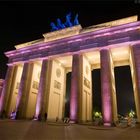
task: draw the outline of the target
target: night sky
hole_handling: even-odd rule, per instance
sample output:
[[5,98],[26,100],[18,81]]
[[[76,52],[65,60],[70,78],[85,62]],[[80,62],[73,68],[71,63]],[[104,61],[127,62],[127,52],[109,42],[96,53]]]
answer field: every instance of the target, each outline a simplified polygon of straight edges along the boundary
[[[79,15],[79,22],[83,28],[89,26],[122,18],[135,15],[139,15],[140,20],[140,0],[131,0],[129,1],[125,0],[121,1],[107,0],[109,1],[103,0],[98,1],[94,0],[93,1],[83,0],[84,1],[77,0],[77,2],[72,0],[73,1],[67,0],[69,1],[40,1],[42,2],[36,1],[25,1],[0,2],[0,67],[0,79],[5,77],[7,67],[6,64],[8,60],[4,55],[4,52],[14,50],[14,45],[38,39],[43,37],[42,34],[50,31],[50,22],[55,22],[56,24],[56,19],[59,18],[65,23],[65,15],[71,11],[74,17],[77,12]],[[127,94],[128,88],[124,89],[125,85],[121,87],[119,84],[117,92],[121,94],[122,92]],[[125,83],[124,79],[121,74],[118,74],[122,81],[122,83]],[[128,82],[126,86],[131,87],[131,82]],[[127,79],[130,78],[128,73]],[[130,88],[129,92],[133,92]],[[101,92],[97,90],[97,93]],[[129,69],[125,67],[125,69]],[[127,70],[129,74],[129,70]],[[126,70],[119,70],[124,71]],[[97,75],[99,74],[94,74]],[[98,83],[97,86],[98,88]]]

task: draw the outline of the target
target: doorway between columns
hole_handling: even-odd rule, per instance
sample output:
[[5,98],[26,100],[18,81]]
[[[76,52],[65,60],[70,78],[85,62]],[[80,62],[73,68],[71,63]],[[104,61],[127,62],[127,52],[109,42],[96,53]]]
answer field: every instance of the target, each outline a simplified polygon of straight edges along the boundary
[[64,118],[68,117],[69,119],[70,113],[70,99],[71,85],[71,72],[70,72],[66,74],[66,88],[65,101],[65,105]]
[[93,69],[92,72],[92,118],[94,122],[96,118],[102,117],[102,108],[101,93],[101,74],[100,76],[101,70],[99,69]]
[[[136,110],[134,98],[134,94],[132,81],[131,74],[130,66],[129,65],[127,66],[116,67],[114,68],[115,78],[116,91],[117,103],[118,113],[118,117],[124,117],[128,116],[131,111],[134,111],[136,114]],[[136,115],[135,116],[136,118]]]

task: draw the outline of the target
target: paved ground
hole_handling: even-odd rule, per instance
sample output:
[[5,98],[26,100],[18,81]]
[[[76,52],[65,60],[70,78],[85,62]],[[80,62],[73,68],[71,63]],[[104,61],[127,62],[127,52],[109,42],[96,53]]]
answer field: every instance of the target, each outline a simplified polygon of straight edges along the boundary
[[74,124],[70,125],[65,125],[61,123],[50,123],[31,121],[18,121],[4,120],[0,120],[0,140],[123,140],[127,139],[128,140],[140,140],[140,126],[132,127],[134,128],[129,127],[125,128],[119,128],[113,127],[109,128],[103,127],[96,127],[89,125],[78,125]]

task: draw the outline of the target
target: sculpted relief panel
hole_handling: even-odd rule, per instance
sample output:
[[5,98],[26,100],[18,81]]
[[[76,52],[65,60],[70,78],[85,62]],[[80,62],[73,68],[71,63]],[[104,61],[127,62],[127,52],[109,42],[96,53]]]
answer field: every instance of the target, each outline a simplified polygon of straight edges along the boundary
[[61,75],[61,71],[58,67],[58,69],[56,69],[56,76],[59,78]]
[[55,80],[54,81],[54,88],[59,89],[60,91],[61,87],[61,83]]
[[90,82],[85,76],[84,78],[84,85],[88,88],[90,89]]
[[39,86],[39,83],[37,81],[33,81],[33,83],[32,87],[37,90],[38,90]]

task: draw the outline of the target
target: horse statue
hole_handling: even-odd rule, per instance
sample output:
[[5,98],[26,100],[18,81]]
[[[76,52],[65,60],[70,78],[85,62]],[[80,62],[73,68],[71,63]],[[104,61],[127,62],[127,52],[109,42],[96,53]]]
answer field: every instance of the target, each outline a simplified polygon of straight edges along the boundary
[[77,25],[79,25],[78,16],[78,15],[77,13],[72,24],[71,20],[71,12],[66,15],[66,20],[64,24],[63,24],[59,18],[57,18],[57,25],[56,27],[55,23],[51,22],[50,26],[52,27],[51,31],[55,31],[61,29],[63,29],[67,27],[71,27]]
[[58,29],[62,29],[66,27],[65,26],[58,17],[57,21],[57,25]]
[[72,24],[76,25],[79,25],[78,16],[78,15],[77,13],[74,19],[74,23]]
[[66,27],[72,27],[73,26],[71,22],[71,13],[70,13],[66,15],[66,22],[64,23]]
[[59,29],[58,28],[55,24],[56,23],[51,22],[50,24],[51,28],[51,31],[55,31]]

